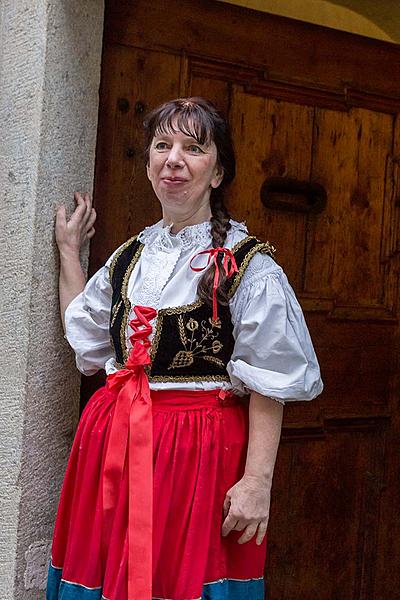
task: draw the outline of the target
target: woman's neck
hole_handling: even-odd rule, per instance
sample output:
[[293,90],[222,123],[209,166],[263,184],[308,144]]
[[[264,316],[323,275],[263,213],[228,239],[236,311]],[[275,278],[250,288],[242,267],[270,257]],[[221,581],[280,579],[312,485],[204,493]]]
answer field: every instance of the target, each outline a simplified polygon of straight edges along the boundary
[[189,215],[183,215],[173,214],[169,212],[163,211],[163,225],[165,226],[173,224],[170,232],[176,234],[184,228],[188,226],[199,224],[210,220],[212,215],[210,205],[202,207],[194,213]]

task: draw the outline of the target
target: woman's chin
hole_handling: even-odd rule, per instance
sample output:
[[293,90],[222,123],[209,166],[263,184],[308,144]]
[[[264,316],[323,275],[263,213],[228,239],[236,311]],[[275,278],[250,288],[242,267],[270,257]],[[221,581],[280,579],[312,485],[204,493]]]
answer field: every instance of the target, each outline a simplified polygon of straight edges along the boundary
[[168,206],[172,207],[173,206],[178,206],[186,204],[190,200],[189,193],[184,190],[179,190],[164,193],[161,198],[159,196],[159,200],[162,205],[166,207]]
[[170,215],[171,220],[176,220],[176,218],[183,217],[194,214],[201,213],[202,217],[206,214],[204,220],[206,220],[210,211],[209,197],[207,194],[199,195],[195,194],[193,190],[176,190],[175,192],[163,190],[161,194],[156,194],[162,207],[164,215]]

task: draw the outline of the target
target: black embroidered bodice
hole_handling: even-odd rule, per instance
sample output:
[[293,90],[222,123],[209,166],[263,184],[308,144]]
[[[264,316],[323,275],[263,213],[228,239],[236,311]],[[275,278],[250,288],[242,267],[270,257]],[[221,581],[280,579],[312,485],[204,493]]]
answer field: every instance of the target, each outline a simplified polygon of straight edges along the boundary
[[[187,305],[160,309],[157,314],[157,324],[151,347],[151,364],[147,369],[149,380],[155,382],[212,381],[230,381],[226,368],[231,357],[234,345],[233,328],[229,306],[218,304],[218,320],[212,321],[212,307],[200,300]],[[110,321],[110,333],[116,356],[117,367],[121,368],[128,357],[128,351],[126,345],[126,328],[132,307],[127,295],[127,290],[129,278],[142,252],[143,244],[133,237],[124,244],[114,258],[110,267],[110,279],[113,291]],[[228,281],[229,297],[233,296],[252,257],[258,252],[266,253],[273,256],[274,248],[268,243],[263,243],[250,235],[231,248],[239,270]]]

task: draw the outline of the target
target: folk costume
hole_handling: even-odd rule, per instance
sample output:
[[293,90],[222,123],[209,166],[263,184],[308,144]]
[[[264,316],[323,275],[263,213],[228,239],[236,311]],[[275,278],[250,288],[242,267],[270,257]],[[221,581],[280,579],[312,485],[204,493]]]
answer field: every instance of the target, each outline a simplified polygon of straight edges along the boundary
[[46,600],[202,600],[262,600],[264,596],[264,569],[267,538],[258,546],[254,537],[244,545],[236,543],[243,531],[233,531],[222,538],[223,504],[226,493],[244,474],[248,438],[248,392],[254,390],[277,401],[310,400],[323,391],[319,368],[302,312],[283,271],[273,260],[271,247],[248,235],[245,225],[232,221],[223,250],[224,266],[229,277],[229,306],[209,306],[197,298],[197,285],[205,264],[214,258],[209,222],[188,226],[175,235],[159,221],[122,245],[88,282],[83,292],[69,304],[65,317],[67,339],[75,351],[78,370],[87,375],[105,367],[108,382],[91,397],[81,417],[67,469],[56,522]]

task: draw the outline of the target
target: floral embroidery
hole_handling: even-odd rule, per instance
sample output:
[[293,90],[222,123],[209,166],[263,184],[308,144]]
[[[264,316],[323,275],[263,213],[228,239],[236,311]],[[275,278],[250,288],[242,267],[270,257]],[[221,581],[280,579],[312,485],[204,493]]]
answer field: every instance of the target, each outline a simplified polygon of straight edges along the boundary
[[211,317],[207,320],[203,319],[200,323],[195,319],[190,317],[185,324],[183,315],[179,315],[177,320],[178,324],[179,337],[184,349],[177,352],[167,370],[185,367],[192,365],[196,356],[221,367],[226,367],[220,358],[212,355],[218,354],[224,346],[218,338],[218,330],[221,329],[221,322],[218,317],[214,322]]

